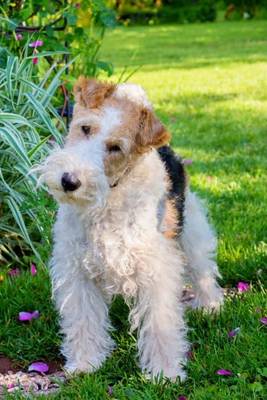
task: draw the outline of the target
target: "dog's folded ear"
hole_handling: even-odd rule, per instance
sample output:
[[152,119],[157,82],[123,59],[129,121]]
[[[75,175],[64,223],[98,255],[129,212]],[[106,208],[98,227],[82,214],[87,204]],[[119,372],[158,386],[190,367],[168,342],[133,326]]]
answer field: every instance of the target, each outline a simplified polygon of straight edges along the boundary
[[149,147],[153,147],[157,148],[162,146],[166,144],[170,141],[171,137],[170,133],[169,133],[164,126],[156,116],[153,111],[147,108],[143,108],[140,113],[140,116],[137,133],[136,140],[138,147],[141,151],[146,149]]
[[116,86],[112,83],[102,82],[97,80],[93,78],[87,78],[83,76],[80,76],[77,81],[74,87],[74,95],[76,103],[80,104],[84,107],[93,108],[99,108],[103,103],[105,99],[111,95],[114,91]]

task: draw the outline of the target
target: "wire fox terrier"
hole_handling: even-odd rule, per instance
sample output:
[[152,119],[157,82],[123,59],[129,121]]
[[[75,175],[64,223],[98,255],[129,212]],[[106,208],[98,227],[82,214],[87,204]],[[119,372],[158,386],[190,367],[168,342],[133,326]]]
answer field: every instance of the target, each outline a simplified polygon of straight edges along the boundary
[[184,367],[188,345],[181,301],[185,275],[190,278],[195,292],[194,306],[210,310],[219,308],[223,300],[222,291],[216,281],[219,274],[214,257],[216,249],[216,238],[208,223],[204,209],[197,197],[189,190],[181,160],[167,145],[171,136],[156,116],[142,88],[133,84],[112,84],[80,77],[74,90],[76,100],[73,118],[64,148],[54,151],[46,160],[41,168],[42,178],[60,206],[54,228],[54,246],[51,267],[53,294],[61,319],[61,326],[64,337],[62,352],[66,359],[66,369],[71,372],[78,371],[94,371],[101,366],[114,347],[114,343],[110,335],[109,305],[114,295],[121,294],[130,307],[129,319],[132,331],[137,329],[140,364],[142,371],[152,377],[161,375],[174,379],[178,376],[183,380],[186,376]]

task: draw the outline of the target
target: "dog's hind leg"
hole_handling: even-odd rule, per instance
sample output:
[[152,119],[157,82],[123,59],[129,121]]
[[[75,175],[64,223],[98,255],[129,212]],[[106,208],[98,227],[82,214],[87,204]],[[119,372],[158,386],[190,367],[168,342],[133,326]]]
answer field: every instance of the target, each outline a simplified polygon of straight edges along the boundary
[[217,245],[216,237],[208,222],[205,210],[201,202],[196,195],[188,190],[185,197],[184,224],[183,231],[181,235],[181,242],[186,255],[187,260],[186,273],[191,281],[195,294],[195,298],[191,305],[195,308],[203,308],[207,310],[218,310],[223,302],[223,292],[216,280],[220,277],[217,265],[214,259]]

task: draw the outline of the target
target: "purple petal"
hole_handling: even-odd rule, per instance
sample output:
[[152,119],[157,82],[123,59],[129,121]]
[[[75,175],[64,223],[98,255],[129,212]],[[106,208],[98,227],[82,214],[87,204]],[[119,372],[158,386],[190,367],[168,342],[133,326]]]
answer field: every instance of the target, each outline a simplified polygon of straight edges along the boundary
[[16,386],[12,383],[11,383],[7,385],[7,389],[11,389],[15,387]]
[[36,311],[32,312],[32,318],[35,319],[39,318],[40,314],[38,310],[34,310]]
[[23,35],[19,33],[17,34],[16,35],[16,40],[19,41],[23,39]]
[[14,268],[10,270],[9,269],[8,274],[10,276],[18,276],[20,274],[20,270],[18,268]]
[[35,66],[38,62],[38,59],[39,58],[35,57],[32,59],[32,62]]
[[232,374],[233,373],[229,370],[225,369],[220,369],[216,371],[217,376],[218,375],[227,376],[231,376]]
[[25,312],[23,311],[19,313],[19,318],[18,316],[19,321],[23,321],[21,322],[27,321],[31,321],[32,319],[36,319],[40,317],[39,311],[35,310],[37,311],[31,312]]
[[187,400],[187,397],[183,395],[179,396],[177,400]]
[[267,325],[267,317],[262,317],[260,320],[261,323],[265,325]]
[[193,162],[193,160],[191,159],[183,159],[183,164],[186,165],[191,165]]
[[39,47],[43,45],[43,41],[41,40],[37,40],[29,44],[29,47],[34,48]]
[[109,396],[112,396],[113,394],[113,387],[109,385],[108,388],[108,390],[107,391]]
[[240,281],[241,282],[238,282],[237,286],[238,292],[245,292],[249,290],[250,288],[250,287],[249,283],[244,282]]
[[228,337],[233,337],[237,335],[240,331],[240,327],[238,327],[228,332]]
[[37,274],[37,269],[35,265],[35,264],[32,263],[30,269],[32,277],[33,276]]
[[21,311],[23,312],[19,312],[19,318],[18,316],[19,321],[30,321],[33,317],[32,318],[32,314],[31,312],[27,312]]
[[28,371],[31,372],[37,372],[44,373],[48,372],[49,368],[49,367],[46,363],[42,362],[34,362],[28,367]]

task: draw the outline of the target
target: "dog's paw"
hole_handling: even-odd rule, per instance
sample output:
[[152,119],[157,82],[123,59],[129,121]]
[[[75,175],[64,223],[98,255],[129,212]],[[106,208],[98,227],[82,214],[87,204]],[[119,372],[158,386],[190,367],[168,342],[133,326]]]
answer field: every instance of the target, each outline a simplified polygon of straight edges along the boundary
[[215,294],[214,292],[212,296],[208,294],[196,295],[196,296],[192,301],[190,306],[194,309],[201,309],[204,311],[209,313],[214,312],[219,312],[223,304],[224,300],[223,292],[221,289],[217,289]]
[[89,364],[88,363],[84,364],[77,364],[74,362],[67,362],[64,367],[64,369],[66,372],[66,373],[70,375],[82,373],[90,373],[95,371],[95,369]]
[[165,368],[161,370],[157,368],[156,370],[149,372],[145,371],[147,372],[142,371],[146,379],[151,381],[156,382],[160,379],[168,379],[174,382],[179,378],[180,382],[183,382],[187,377],[187,375],[185,371],[181,368]]

